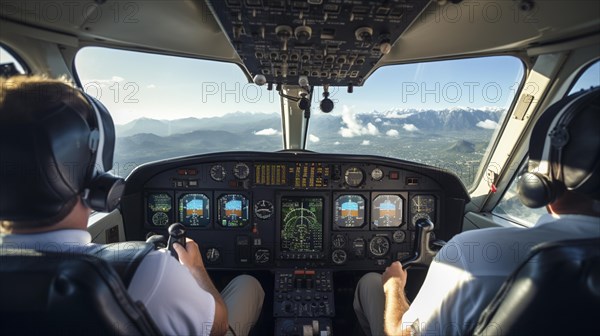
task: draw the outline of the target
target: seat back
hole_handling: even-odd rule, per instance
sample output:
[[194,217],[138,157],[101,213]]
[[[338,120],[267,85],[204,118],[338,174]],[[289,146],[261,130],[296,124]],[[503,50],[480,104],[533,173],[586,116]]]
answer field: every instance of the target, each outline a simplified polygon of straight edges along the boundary
[[600,309],[600,239],[573,240],[545,243],[535,247],[526,261],[518,267],[505,282],[498,293],[482,314],[475,329],[474,335],[600,335],[600,324],[598,320]]
[[106,261],[93,255],[83,254],[46,252],[24,249],[1,248],[0,253],[0,328],[3,334],[88,335],[155,335],[160,333],[142,305],[134,302],[129,296],[120,276]]

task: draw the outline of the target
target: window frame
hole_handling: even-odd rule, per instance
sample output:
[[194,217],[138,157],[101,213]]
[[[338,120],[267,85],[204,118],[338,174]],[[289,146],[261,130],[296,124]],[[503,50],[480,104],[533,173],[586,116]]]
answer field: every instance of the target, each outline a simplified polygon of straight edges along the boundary
[[574,87],[578,84],[580,79],[581,79],[582,75],[586,73],[588,69],[597,64],[600,64],[600,57],[598,57],[591,60],[586,64],[578,71],[569,85],[567,90],[566,91],[565,97],[574,93],[573,91]]
[[12,48],[4,42],[0,41],[0,48],[2,49],[12,57],[18,64],[23,70],[23,75],[27,75],[31,74],[31,69],[21,56]]

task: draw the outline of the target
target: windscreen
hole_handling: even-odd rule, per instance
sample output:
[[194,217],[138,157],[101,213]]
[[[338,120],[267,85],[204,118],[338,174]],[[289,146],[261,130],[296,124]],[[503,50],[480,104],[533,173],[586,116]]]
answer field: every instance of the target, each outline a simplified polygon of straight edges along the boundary
[[[319,106],[323,96],[323,87],[313,87],[311,115],[306,144],[308,150],[324,153],[367,154],[403,159],[447,169],[457,174],[467,187],[472,184],[494,138],[522,84],[524,66],[520,60],[511,56],[498,56],[386,66],[377,70],[350,94],[345,87],[329,87],[329,97],[335,104],[332,113],[322,113]],[[94,47],[86,47],[79,52],[75,62],[79,79],[85,91],[105,104],[115,120],[117,139],[113,173],[126,177],[136,166],[147,162],[181,156],[216,152],[246,150],[271,152],[283,149],[280,97],[275,89],[271,90],[248,83],[248,79],[236,64]],[[526,93],[534,93],[535,87],[525,87]]]

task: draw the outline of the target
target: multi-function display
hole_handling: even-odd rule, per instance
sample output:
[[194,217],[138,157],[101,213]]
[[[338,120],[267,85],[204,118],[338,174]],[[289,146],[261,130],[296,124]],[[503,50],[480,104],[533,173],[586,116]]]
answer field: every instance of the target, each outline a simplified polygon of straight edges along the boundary
[[160,227],[168,225],[171,217],[172,203],[172,197],[167,193],[150,193],[147,197],[147,218],[150,223],[154,226]]
[[281,252],[323,252],[323,199],[319,197],[282,197],[281,202]]

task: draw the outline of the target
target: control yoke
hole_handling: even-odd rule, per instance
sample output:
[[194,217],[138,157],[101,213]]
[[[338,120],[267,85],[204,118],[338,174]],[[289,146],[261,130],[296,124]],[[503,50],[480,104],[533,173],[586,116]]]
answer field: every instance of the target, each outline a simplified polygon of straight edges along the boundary
[[412,255],[400,260],[402,265],[405,269],[409,267],[418,265],[423,266],[429,266],[437,253],[437,251],[431,248],[430,243],[431,234],[434,228],[433,222],[427,218],[421,218],[416,223],[416,233],[414,250]]
[[178,223],[174,223],[169,226],[168,230],[169,236],[167,245],[168,249],[171,253],[174,256],[178,259],[177,253],[176,253],[172,245],[176,242],[180,244],[184,247],[186,246],[186,232],[185,228],[182,224]]

